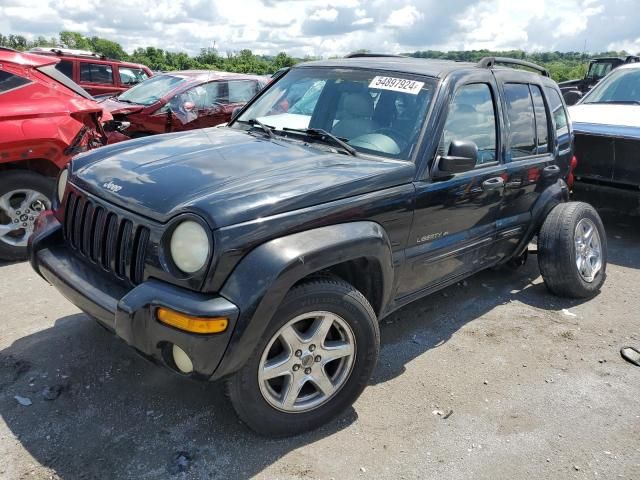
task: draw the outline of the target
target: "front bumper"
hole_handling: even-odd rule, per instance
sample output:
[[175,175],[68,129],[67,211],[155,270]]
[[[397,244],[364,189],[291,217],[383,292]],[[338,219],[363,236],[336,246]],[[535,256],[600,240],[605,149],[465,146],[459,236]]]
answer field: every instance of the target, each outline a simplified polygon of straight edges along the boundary
[[[34,269],[76,306],[94,318],[146,357],[177,371],[170,354],[173,343],[185,351],[192,361],[194,370],[191,376],[201,379],[211,379],[226,350],[239,313],[238,308],[223,297],[200,294],[153,279],[149,279],[132,288],[128,288],[97,266],[75,254],[63,241],[61,225],[51,212],[45,212],[39,219],[38,226],[30,241],[30,261]],[[185,332],[158,322],[155,317],[155,310],[161,306],[196,317],[227,317],[230,323],[224,333],[204,335]]]

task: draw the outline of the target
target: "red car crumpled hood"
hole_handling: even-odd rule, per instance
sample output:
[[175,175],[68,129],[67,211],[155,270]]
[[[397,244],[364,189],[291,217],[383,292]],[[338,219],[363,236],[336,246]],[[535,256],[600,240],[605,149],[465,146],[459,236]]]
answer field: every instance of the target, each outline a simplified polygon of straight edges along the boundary
[[139,112],[144,109],[144,106],[127,103],[123,102],[119,102],[116,97],[112,97],[107,99],[100,103],[100,104],[104,110],[112,114],[128,114],[135,113]]

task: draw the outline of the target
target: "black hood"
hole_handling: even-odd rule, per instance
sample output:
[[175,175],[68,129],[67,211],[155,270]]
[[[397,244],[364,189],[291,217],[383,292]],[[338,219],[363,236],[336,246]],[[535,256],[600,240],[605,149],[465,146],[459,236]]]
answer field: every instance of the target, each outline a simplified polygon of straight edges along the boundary
[[272,141],[263,136],[229,128],[211,128],[187,132],[154,136],[103,147],[75,158],[72,165],[71,182],[107,201],[164,223],[176,214],[188,211],[202,215],[214,227],[220,227],[340,199],[413,181],[414,165],[409,162],[374,160],[361,156],[352,157],[278,139]]

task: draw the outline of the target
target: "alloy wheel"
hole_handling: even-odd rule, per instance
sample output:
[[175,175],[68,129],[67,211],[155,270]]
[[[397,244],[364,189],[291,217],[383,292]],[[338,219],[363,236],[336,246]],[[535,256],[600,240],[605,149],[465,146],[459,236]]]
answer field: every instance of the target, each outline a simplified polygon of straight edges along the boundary
[[297,316],[285,324],[271,339],[264,351],[259,365],[258,378],[261,394],[270,405],[283,412],[292,413],[306,412],[316,408],[330,400],[346,384],[352,369],[356,352],[355,338],[352,329],[344,319],[334,313],[323,311],[314,311]]
[[26,247],[29,237],[33,231],[36,218],[43,211],[51,207],[51,202],[44,194],[35,190],[27,189],[18,189],[6,193],[0,196],[0,241],[15,247]]
[[593,282],[596,276],[602,267],[602,250],[600,237],[597,229],[593,221],[587,218],[583,218],[578,223],[575,230],[575,247],[576,265],[579,273],[583,280],[589,283]]

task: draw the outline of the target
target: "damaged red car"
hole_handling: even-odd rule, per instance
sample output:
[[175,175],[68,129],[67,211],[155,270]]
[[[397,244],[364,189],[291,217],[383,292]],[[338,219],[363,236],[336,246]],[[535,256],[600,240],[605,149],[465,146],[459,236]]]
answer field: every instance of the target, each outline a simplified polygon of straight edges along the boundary
[[41,211],[51,208],[57,176],[73,155],[106,143],[106,135],[100,122],[112,119],[88,93],[55,68],[58,58],[23,53],[0,47],[0,260],[17,260],[27,258],[27,241],[33,229],[36,218]]
[[267,80],[260,76],[214,71],[191,70],[173,72],[157,75],[116,96],[102,100],[101,105],[113,115],[113,121],[105,124],[109,138],[108,143],[116,143],[123,140],[156,134],[196,129],[215,126],[229,121],[235,109],[245,104],[266,85]]

